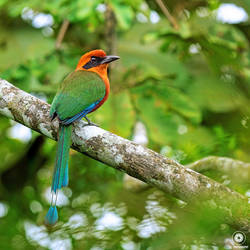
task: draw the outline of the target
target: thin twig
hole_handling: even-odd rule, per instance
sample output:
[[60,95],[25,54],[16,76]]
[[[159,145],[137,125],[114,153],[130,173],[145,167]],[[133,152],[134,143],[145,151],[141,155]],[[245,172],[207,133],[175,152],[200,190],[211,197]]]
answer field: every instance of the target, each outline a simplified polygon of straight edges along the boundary
[[61,45],[67,30],[69,25],[69,21],[66,19],[65,19],[62,24],[61,26],[57,37],[55,46],[56,50],[59,50],[61,47]]
[[[107,48],[106,52],[108,53],[106,54],[116,55],[116,22],[117,24],[115,14],[110,4],[108,4],[106,5],[105,18],[105,27],[106,25],[105,32],[105,40]],[[111,73],[114,66],[114,64],[110,64],[109,69],[109,75],[110,79],[112,77]]]
[[167,4],[164,4],[162,0],[155,0],[158,5],[159,6],[166,17],[170,22],[173,27],[177,30],[179,27],[179,26],[176,20],[170,13],[166,5]]
[[187,165],[186,166],[186,167],[191,169],[200,173],[202,173],[209,170],[213,170],[218,171],[230,177],[230,179],[235,178],[242,182],[248,183],[250,178],[250,163],[248,163],[233,159],[225,157],[211,156],[209,156],[202,159],[196,161]]
[[[108,3],[106,4],[105,19],[105,36],[106,50],[107,54],[112,55],[116,55],[116,40],[116,17],[111,5]],[[111,98],[112,116],[112,127],[111,129],[115,131],[115,122],[117,115],[118,109],[117,111],[117,106],[115,98]],[[108,70],[109,80],[112,81],[113,77],[113,73],[112,75],[114,64],[110,64]],[[118,87],[114,86],[111,88],[112,94],[116,87],[117,88]]]

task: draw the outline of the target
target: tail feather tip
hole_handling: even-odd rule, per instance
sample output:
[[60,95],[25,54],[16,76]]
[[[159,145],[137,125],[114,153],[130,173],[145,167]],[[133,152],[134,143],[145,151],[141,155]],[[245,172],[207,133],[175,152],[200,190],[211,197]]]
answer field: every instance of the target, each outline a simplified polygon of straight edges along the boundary
[[45,224],[49,226],[54,226],[58,220],[58,214],[56,206],[50,206],[50,207],[45,217]]

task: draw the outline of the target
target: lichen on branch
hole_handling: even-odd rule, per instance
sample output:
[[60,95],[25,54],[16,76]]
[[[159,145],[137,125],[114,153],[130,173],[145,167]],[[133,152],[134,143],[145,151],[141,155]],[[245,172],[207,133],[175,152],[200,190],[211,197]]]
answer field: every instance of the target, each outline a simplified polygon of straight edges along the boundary
[[[174,160],[167,158],[149,149],[123,138],[97,127],[89,126],[84,126],[86,122],[80,121],[74,123],[73,128],[72,140],[74,149],[91,157],[112,167],[128,174],[158,188],[171,195],[187,202],[205,202],[207,205],[210,202],[223,211],[225,215],[225,222],[247,231],[250,231],[249,210],[249,206],[247,198],[240,194],[188,168],[186,168]],[[49,116],[50,105],[43,101],[21,90],[4,80],[0,79],[0,114],[10,118],[52,139],[57,140],[58,120],[51,122]]]

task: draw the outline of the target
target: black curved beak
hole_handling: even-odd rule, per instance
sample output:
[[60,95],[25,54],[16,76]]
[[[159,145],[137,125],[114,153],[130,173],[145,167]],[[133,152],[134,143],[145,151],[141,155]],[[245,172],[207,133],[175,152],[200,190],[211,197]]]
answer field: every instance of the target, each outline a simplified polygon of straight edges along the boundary
[[110,56],[106,56],[102,59],[101,64],[109,63],[116,60],[120,59],[120,57],[119,56],[109,55]]

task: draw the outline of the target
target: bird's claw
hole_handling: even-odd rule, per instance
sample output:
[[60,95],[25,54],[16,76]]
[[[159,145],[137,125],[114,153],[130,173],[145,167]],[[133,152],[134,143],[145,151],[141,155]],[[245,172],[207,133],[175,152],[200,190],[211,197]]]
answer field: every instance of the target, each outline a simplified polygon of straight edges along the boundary
[[94,126],[98,127],[100,126],[92,122],[86,117],[84,118],[86,119],[88,123],[84,125],[84,127],[87,126]]
[[100,126],[92,122],[89,123],[85,124],[84,123],[83,127],[88,126],[94,126],[98,127]]

